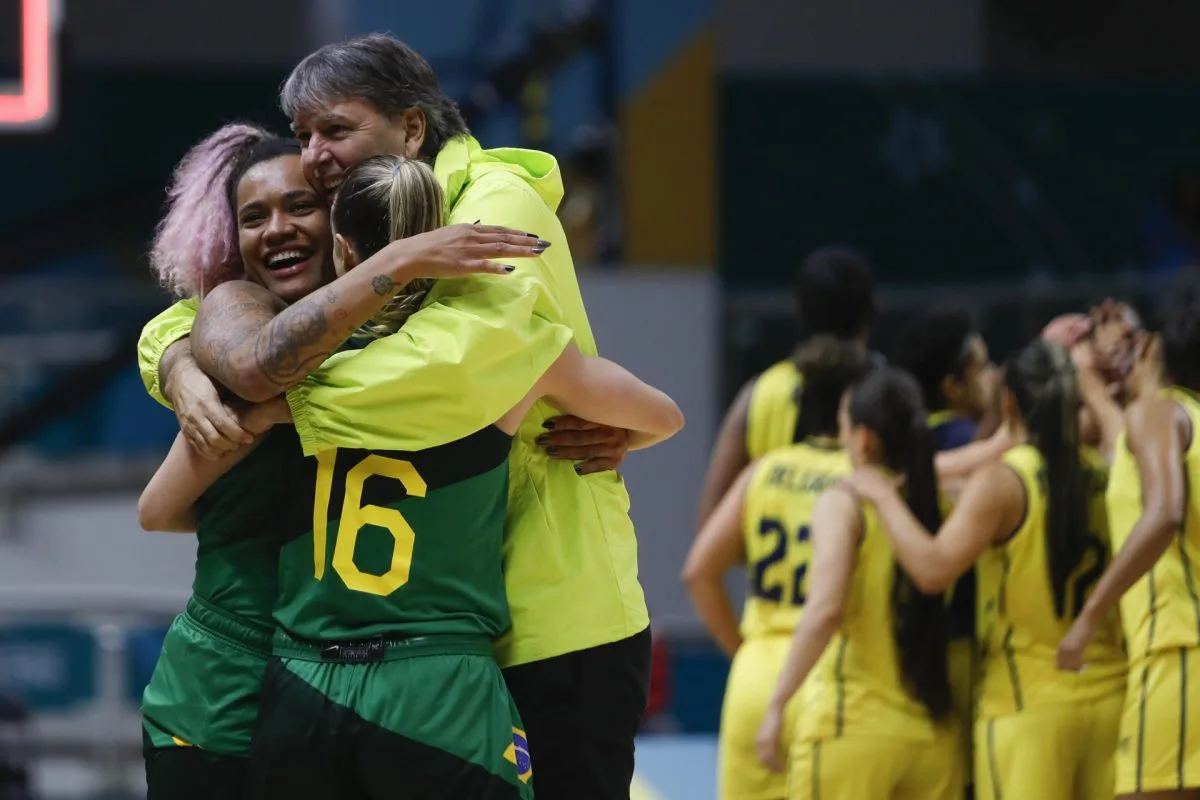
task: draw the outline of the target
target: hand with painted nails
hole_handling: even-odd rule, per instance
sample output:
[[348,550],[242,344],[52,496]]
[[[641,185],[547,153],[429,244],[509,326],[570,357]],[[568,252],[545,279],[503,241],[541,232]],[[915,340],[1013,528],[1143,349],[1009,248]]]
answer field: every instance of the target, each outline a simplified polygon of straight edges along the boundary
[[477,224],[458,224],[437,229],[391,242],[382,250],[395,260],[398,284],[421,278],[438,279],[467,277],[476,274],[509,274],[516,268],[502,263],[496,263],[495,259],[533,258],[541,255],[551,244],[534,235],[503,227]]
[[575,468],[576,473],[582,475],[615,469],[619,467],[630,447],[629,435],[626,430],[598,424],[569,415],[551,418],[544,425],[549,431],[536,439],[537,443],[546,449],[547,455],[556,459],[577,461]]

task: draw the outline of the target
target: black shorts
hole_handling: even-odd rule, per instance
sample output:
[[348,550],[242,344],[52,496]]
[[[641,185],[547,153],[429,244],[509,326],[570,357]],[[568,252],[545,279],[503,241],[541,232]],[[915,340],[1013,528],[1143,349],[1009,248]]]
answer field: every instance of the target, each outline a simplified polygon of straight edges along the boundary
[[651,665],[651,635],[648,629],[624,640],[504,670],[504,676],[528,734],[533,771],[533,783],[537,800],[628,800],[634,771],[634,740],[647,704]]
[[213,754],[196,747],[153,747],[144,736],[144,756],[149,800],[244,800],[248,758]]

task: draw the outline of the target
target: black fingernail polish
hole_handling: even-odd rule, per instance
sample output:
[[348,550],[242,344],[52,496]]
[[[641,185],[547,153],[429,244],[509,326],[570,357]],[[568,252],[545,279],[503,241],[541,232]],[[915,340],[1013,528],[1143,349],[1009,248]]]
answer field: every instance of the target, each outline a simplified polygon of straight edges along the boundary
[[544,240],[539,238],[535,246],[543,250],[548,249],[552,244],[551,242]]
[[542,435],[535,438],[535,443],[539,445],[544,446],[548,443],[548,436]]
[[545,252],[545,248],[535,246],[533,249],[533,253],[536,255],[540,255]]
[[540,239],[540,237],[536,234],[526,232],[528,233],[525,233],[526,236],[531,238]]
[[505,271],[510,273],[514,271],[516,267],[509,265],[505,265],[504,268]]
[[557,448],[553,447],[549,447],[546,451],[548,455],[553,456],[557,455]]
[[555,426],[555,419],[547,419],[542,425],[542,427],[548,430],[552,430]]
[[478,219],[472,224],[480,224],[481,220],[482,219]]
[[584,474],[582,470],[582,466],[578,465],[574,466],[574,470],[576,474],[581,476]]

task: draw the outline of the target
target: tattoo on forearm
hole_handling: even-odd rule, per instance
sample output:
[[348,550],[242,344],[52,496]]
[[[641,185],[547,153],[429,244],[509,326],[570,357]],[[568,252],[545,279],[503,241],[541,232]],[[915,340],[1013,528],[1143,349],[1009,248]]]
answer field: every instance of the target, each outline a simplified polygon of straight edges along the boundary
[[396,284],[392,279],[385,275],[378,275],[372,281],[372,288],[376,295],[383,296],[389,296],[395,294],[396,290]]
[[[341,293],[328,285],[284,309],[282,302],[258,289],[244,289],[241,294],[221,299],[224,305],[207,308],[197,319],[191,346],[201,367],[217,380],[235,388],[246,379],[246,370],[252,365],[258,376],[283,389],[289,388],[305,378],[353,335],[357,326],[349,325],[349,313],[338,305]],[[382,275],[373,281],[373,288],[380,297],[395,291],[395,283]]]
[[278,317],[268,326],[267,336],[261,339],[255,353],[256,362],[263,375],[276,384],[285,386],[306,375],[310,364],[317,358],[319,363],[330,354],[325,351],[313,353],[312,346],[320,342],[328,331],[328,324],[325,316],[326,310],[314,303],[301,300],[288,309],[284,316]]
[[277,310],[257,299],[233,301],[218,307],[205,307],[197,317],[192,333],[192,352],[201,368],[222,383],[230,383],[230,371],[236,367],[232,362],[235,353],[255,336],[264,319],[274,315]]

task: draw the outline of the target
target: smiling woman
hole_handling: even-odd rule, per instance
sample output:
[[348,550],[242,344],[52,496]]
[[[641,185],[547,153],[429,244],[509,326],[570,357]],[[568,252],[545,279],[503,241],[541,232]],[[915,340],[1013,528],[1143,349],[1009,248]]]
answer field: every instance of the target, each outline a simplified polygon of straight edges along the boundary
[[[198,545],[193,597],[170,629],[142,704],[148,797],[184,800],[241,795],[253,723],[269,651],[271,612],[276,595],[278,542],[271,534],[276,510],[288,500],[279,474],[302,457],[293,436],[279,430],[236,459],[208,463],[194,455],[181,434],[139,502],[139,518],[146,530],[196,530]],[[302,176],[298,142],[275,137],[254,126],[231,124],[205,139],[182,159],[168,193],[168,209],[155,238],[151,262],[165,284],[181,294],[210,294],[242,276],[262,284],[278,306],[304,297],[332,277],[329,217],[322,200]],[[168,470],[175,468],[199,475],[231,470],[208,490],[192,492]],[[246,427],[261,431],[283,415],[269,419],[244,418]],[[222,708],[220,716],[196,710]]]
[[332,278],[331,242],[327,207],[318,193],[304,178],[298,144],[292,140],[269,139],[251,151],[233,174],[231,184],[233,206],[236,210],[238,244],[247,277],[289,304],[305,296]]

